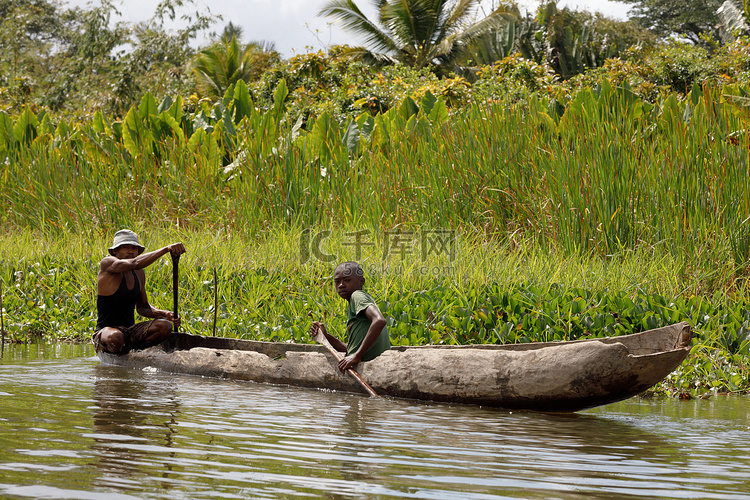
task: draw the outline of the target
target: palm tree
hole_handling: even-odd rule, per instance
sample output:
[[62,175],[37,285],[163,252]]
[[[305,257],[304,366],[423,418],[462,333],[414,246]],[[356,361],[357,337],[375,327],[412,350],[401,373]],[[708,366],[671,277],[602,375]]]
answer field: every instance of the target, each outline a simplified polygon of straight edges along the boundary
[[228,42],[234,37],[238,40],[242,40],[244,32],[243,28],[239,25],[236,25],[230,21],[225,27],[221,35],[220,40]]
[[372,48],[358,47],[349,49],[349,55],[380,64],[398,62],[420,69],[430,65],[453,69],[472,41],[490,31],[501,29],[507,21],[514,17],[510,10],[502,6],[480,20],[475,19],[482,0],[371,0],[378,13],[377,23],[367,18],[353,0],[331,0],[320,10],[319,15],[331,17],[343,22],[343,28],[363,36],[365,44]]
[[222,97],[228,88],[241,80],[249,82],[258,78],[266,68],[280,58],[272,43],[264,42],[251,42],[244,45],[239,42],[236,36],[232,35],[231,38],[222,37],[220,41],[207,48],[200,51],[194,60],[191,69],[196,78],[198,92],[203,96],[216,97]]

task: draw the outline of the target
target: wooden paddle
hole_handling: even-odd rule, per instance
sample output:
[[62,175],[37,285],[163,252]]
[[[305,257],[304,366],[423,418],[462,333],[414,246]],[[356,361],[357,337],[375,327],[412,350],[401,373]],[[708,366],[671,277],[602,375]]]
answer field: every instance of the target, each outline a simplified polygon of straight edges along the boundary
[[3,315],[3,310],[2,287],[2,281],[0,281],[0,332],[1,336],[0,341],[0,362],[4,356],[4,351],[5,335]]
[[[173,315],[174,319],[178,319],[178,275],[179,261],[180,255],[171,254],[173,265]],[[178,328],[176,324],[174,326],[173,332],[176,333],[178,332]]]
[[217,320],[218,302],[218,289],[217,274],[216,267],[213,268],[214,284],[214,307],[213,324],[212,335],[216,337],[216,324]]
[[[342,360],[344,356],[332,346],[320,328],[317,328],[316,334],[314,335],[314,339],[328,350],[338,361]],[[362,377],[352,368],[348,368],[346,372],[353,376],[371,396],[378,397],[378,395]]]

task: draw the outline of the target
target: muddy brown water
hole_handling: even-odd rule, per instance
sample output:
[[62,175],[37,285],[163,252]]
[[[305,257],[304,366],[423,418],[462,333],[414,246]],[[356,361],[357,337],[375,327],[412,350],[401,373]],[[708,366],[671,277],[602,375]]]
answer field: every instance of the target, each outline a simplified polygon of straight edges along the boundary
[[750,499],[750,398],[725,396],[693,401],[633,399],[570,415],[511,412],[471,406],[437,404],[177,375],[102,366],[88,346],[7,346],[0,368],[0,498],[96,499],[395,498],[434,499],[612,499]]

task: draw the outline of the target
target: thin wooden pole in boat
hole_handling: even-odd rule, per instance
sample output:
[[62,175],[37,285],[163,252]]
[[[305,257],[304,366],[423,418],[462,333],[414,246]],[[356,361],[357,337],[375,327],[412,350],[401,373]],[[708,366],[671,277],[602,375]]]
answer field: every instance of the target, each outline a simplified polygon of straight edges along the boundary
[[215,338],[216,334],[217,310],[218,308],[218,283],[217,276],[216,267],[213,268],[214,282],[214,304],[213,327],[212,334]]
[[0,280],[0,330],[1,334],[0,343],[0,362],[4,355],[5,331],[4,327],[3,306],[2,284],[2,280]]
[[[319,327],[315,335],[314,334],[314,339],[323,346],[339,361],[343,360],[343,355],[332,346]],[[353,369],[350,368],[345,371],[353,376],[371,396],[378,397],[378,395],[362,377]]]
[[[180,254],[171,254],[173,265],[173,316],[175,320],[179,317],[178,312],[178,286],[179,262]],[[178,333],[178,328],[176,324],[175,324],[173,329],[174,333]]]

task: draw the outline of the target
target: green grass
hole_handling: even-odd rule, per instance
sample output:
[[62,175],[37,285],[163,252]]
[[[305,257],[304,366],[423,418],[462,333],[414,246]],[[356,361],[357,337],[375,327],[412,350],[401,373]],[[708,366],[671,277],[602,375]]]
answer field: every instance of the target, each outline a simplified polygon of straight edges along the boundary
[[588,253],[603,256],[658,246],[673,254],[690,253],[710,270],[718,260],[731,259],[740,274],[745,273],[750,245],[746,223],[750,208],[750,165],[747,116],[715,90],[697,91],[682,102],[671,96],[656,107],[634,97],[627,89],[602,88],[598,93],[584,88],[568,105],[563,115],[549,114],[548,103],[532,95],[519,102],[472,106],[451,112],[429,112],[429,104],[405,106],[374,118],[360,118],[361,138],[351,153],[344,141],[347,124],[337,124],[324,115],[295,138],[290,126],[275,119],[273,109],[233,125],[231,134],[217,120],[213,134],[194,133],[190,138],[164,137],[157,142],[143,121],[141,142],[125,141],[112,129],[79,124],[76,132],[41,134],[31,143],[13,142],[5,152],[7,159],[0,182],[0,205],[4,227],[37,227],[46,232],[75,231],[104,235],[122,226],[183,229],[258,236],[275,227],[318,226],[327,221],[346,227],[365,226],[382,230],[423,225],[483,233],[492,240],[504,242],[514,234],[565,254]]

